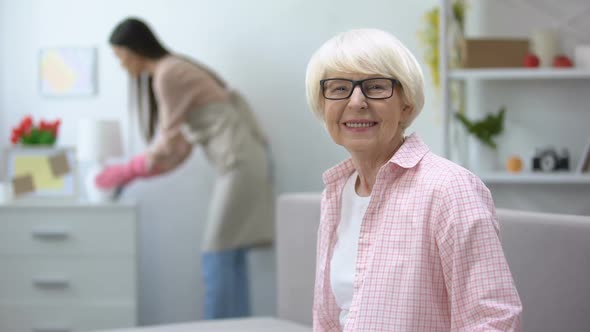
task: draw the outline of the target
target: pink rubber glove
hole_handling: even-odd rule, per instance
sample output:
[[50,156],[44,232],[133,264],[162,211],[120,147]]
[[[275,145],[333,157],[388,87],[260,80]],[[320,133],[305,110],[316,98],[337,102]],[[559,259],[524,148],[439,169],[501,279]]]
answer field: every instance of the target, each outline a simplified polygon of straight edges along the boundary
[[137,178],[145,177],[149,177],[157,174],[158,173],[154,170],[149,171],[146,157],[143,153],[131,159],[128,163],[108,166],[103,169],[95,178],[95,183],[97,187],[104,190],[122,186],[127,184]]

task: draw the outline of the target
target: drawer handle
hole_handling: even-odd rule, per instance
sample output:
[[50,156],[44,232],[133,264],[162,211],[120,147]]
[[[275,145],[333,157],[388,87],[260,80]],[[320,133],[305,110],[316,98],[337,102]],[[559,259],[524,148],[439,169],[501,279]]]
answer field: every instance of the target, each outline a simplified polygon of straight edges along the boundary
[[70,233],[67,229],[51,228],[38,228],[32,230],[32,236],[36,238],[43,239],[64,239],[69,237]]
[[38,287],[53,288],[65,288],[69,286],[70,285],[70,281],[68,278],[64,277],[36,277],[34,278],[33,279],[33,284]]
[[32,330],[32,332],[71,332],[72,330],[71,328],[67,327],[33,327]]

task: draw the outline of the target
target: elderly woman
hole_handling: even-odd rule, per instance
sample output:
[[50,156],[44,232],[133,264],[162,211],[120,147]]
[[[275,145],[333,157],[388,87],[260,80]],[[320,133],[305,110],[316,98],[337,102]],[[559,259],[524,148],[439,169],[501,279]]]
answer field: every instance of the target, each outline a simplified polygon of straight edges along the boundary
[[520,327],[521,304],[499,240],[498,223],[491,194],[479,178],[463,168],[432,153],[417,134],[404,136],[405,130],[419,114],[424,104],[423,77],[417,60],[399,40],[384,31],[369,29],[347,31],[327,41],[313,56],[308,64],[306,80],[307,98],[312,110],[323,122],[334,142],[349,151],[351,158],[326,171],[318,240],[316,281],[313,312],[314,331],[437,331],[518,331]]

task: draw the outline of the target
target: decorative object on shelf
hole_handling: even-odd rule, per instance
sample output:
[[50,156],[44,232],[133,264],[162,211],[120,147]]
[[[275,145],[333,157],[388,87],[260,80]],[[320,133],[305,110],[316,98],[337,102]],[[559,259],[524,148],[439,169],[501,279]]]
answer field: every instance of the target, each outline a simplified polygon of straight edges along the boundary
[[506,164],[506,168],[508,172],[513,173],[519,173],[522,171],[523,167],[523,163],[522,159],[518,156],[510,156],[507,160]]
[[565,55],[561,54],[556,56],[555,56],[553,60],[553,67],[558,68],[570,68],[574,66],[574,65],[570,58]]
[[93,96],[96,92],[96,49],[93,47],[53,47],[41,49],[39,55],[39,81],[40,94],[44,96],[55,97],[82,96]]
[[586,173],[590,172],[590,140],[583,152],[582,157],[580,160],[578,168],[578,173]]
[[75,149],[66,147],[58,148],[35,146],[28,147],[13,147],[6,149],[4,159],[5,163],[4,168],[6,173],[4,178],[8,181],[7,186],[8,191],[6,196],[13,199],[39,200],[43,201],[51,199],[72,200],[77,199],[77,183],[75,161]]
[[[439,48],[439,42],[440,8],[437,6],[428,11],[424,15],[424,29],[418,32],[418,39],[421,41],[424,52],[423,56],[431,72],[433,83],[436,89],[440,89],[440,76],[439,63],[440,59]],[[460,44],[463,37],[465,22],[465,16],[467,8],[466,0],[452,0],[452,17],[449,26],[449,33],[448,44],[451,46],[450,61],[451,66],[459,66],[461,53],[460,50]]]
[[541,67],[551,67],[553,62],[554,57],[559,54],[558,37],[558,32],[554,29],[540,29],[532,31],[530,38],[530,51],[534,54],[539,57]]
[[556,171],[569,171],[569,152],[567,149],[563,149],[561,153],[560,153],[555,149],[551,147],[546,147],[548,148],[537,149],[533,157],[532,164],[532,170],[535,171],[551,172]]
[[77,147],[78,151],[78,159],[82,164],[86,162],[88,167],[83,171],[85,172],[84,181],[85,193],[88,200],[92,202],[103,202],[113,200],[116,190],[107,191],[101,190],[95,186],[95,177],[105,166],[109,159],[123,156],[122,138],[120,124],[117,120],[99,119],[83,119],[79,121],[78,130],[78,143]]
[[502,106],[497,114],[488,114],[484,119],[476,121],[471,121],[463,114],[459,113],[455,113],[455,117],[462,123],[468,132],[476,137],[484,144],[492,149],[496,149],[497,146],[494,140],[494,137],[502,133],[504,128],[504,120],[506,109],[506,107]]
[[528,52],[523,61],[523,66],[527,68],[536,68],[540,66],[540,62],[539,58],[536,55]]
[[61,123],[59,119],[52,121],[46,121],[41,119],[37,125],[34,124],[32,118],[29,114],[22,119],[18,126],[12,128],[11,136],[10,140],[12,144],[30,145],[37,146],[41,145],[46,146],[54,145],[59,133],[59,127]]
[[581,44],[583,45],[576,45],[575,47],[574,54],[574,58],[575,66],[578,67],[583,68],[590,69],[590,44],[585,44],[587,45]]

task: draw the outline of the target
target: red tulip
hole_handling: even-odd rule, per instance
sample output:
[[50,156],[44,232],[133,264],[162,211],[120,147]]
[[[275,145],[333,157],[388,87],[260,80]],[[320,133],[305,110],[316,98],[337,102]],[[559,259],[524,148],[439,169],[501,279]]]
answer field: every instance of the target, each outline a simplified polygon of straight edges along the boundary
[[[61,122],[61,120],[57,119],[53,121],[48,121],[41,119],[36,127],[33,123],[33,120],[31,116],[27,114],[21,121],[18,126],[14,127],[12,130],[10,140],[13,144],[16,144],[24,138],[22,137],[28,138],[31,132],[31,130],[35,129],[44,132],[50,132],[55,139],[57,136]],[[40,144],[38,143],[33,143],[29,142],[26,144]]]

